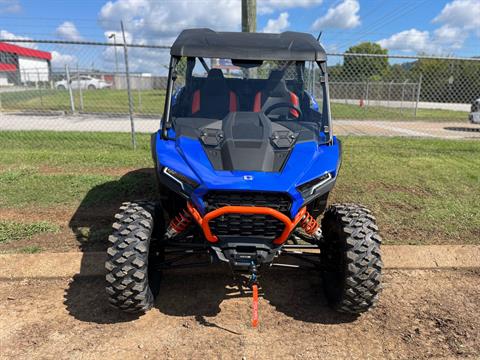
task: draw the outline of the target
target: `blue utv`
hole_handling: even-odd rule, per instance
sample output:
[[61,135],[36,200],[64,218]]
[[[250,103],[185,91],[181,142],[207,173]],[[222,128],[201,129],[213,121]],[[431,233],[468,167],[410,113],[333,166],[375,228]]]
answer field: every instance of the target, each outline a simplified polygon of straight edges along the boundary
[[138,201],[124,203],[116,217],[108,250],[106,289],[111,304],[127,312],[143,312],[154,306],[154,299],[161,291],[161,274],[164,269],[203,266],[212,263],[226,263],[251,290],[256,300],[258,275],[272,267],[313,267],[319,270],[326,297],[333,308],[339,311],[357,314],[366,311],[376,304],[381,288],[381,271],[380,238],[374,216],[364,206],[353,204],[334,204],[327,207],[327,199],[338,177],[341,161],[341,141],[333,136],[325,50],[311,34],[286,32],[280,34],[217,32],[207,29],[191,29],[182,32],[172,46],[164,110],[160,130],[152,135],[151,148],[160,194],[160,202]]

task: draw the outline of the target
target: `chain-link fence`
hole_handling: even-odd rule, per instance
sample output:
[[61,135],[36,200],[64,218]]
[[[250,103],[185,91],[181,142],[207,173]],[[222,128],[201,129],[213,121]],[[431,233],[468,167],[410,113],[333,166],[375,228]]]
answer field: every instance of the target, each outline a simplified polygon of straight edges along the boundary
[[[109,131],[132,131],[132,121],[137,132],[152,132],[157,129],[164,105],[169,57],[169,48],[165,46],[125,45],[114,42],[103,43],[21,40],[10,42],[0,40],[0,129],[5,130]],[[480,97],[480,59],[441,58],[355,54],[329,54],[329,78],[331,106],[336,132],[341,134],[370,135],[463,137],[463,133],[449,133],[444,128],[462,123],[462,127],[472,128],[468,121],[471,104]],[[306,64],[305,89],[316,98],[320,98],[319,72],[314,64]],[[464,136],[477,136],[476,132],[470,131]]]
[[[45,113],[78,114],[86,113],[92,114],[116,115],[129,113],[129,97],[134,104],[133,110],[136,115],[148,115],[157,116],[161,115],[166,85],[166,75],[168,60],[168,47],[146,47],[138,45],[128,45],[128,52],[131,58],[126,57],[127,48],[120,44],[97,43],[37,42],[17,42],[3,52],[3,58],[0,58],[0,80],[1,112],[27,112],[40,115]],[[128,91],[126,67],[127,61],[129,66],[130,96]],[[0,57],[3,50],[0,46]],[[42,51],[37,50],[41,47]]]
[[428,57],[382,56],[362,54],[331,54],[329,57],[330,93],[333,104],[333,114],[336,119],[403,120],[436,121],[455,121],[466,122],[473,101],[480,97],[480,59],[440,58]]

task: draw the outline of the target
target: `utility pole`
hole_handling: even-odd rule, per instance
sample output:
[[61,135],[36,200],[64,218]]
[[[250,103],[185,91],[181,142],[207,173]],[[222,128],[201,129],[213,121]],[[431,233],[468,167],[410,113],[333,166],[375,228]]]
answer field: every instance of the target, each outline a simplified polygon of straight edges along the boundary
[[256,0],[242,0],[242,32],[256,32]]
[[129,68],[128,53],[128,48],[126,43],[126,39],[123,21],[121,21],[121,28],[123,39],[123,43],[125,63],[125,68],[127,87],[128,100],[129,110],[129,115],[131,126],[131,136],[133,149],[136,150],[136,138],[134,122],[133,115],[133,100],[131,92],[131,88]]
[[[242,32],[252,32],[252,33],[256,32],[256,0],[242,0]],[[243,76],[246,78],[256,78],[256,69],[243,69]]]

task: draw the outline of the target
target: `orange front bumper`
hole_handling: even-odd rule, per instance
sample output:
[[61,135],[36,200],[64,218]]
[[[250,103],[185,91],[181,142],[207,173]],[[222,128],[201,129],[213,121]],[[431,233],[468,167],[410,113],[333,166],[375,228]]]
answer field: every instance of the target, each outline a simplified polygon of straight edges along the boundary
[[212,234],[209,224],[209,221],[217,217],[227,214],[258,214],[271,216],[279,220],[284,223],[285,229],[279,237],[273,240],[273,244],[280,245],[284,243],[288,238],[293,229],[295,228],[306,212],[306,208],[304,207],[300,210],[293,220],[279,211],[266,207],[232,206],[228,206],[222,207],[208,213],[203,218],[196,208],[191,203],[187,203],[187,208],[193,217],[201,227],[207,240],[213,243],[218,242],[218,237]]

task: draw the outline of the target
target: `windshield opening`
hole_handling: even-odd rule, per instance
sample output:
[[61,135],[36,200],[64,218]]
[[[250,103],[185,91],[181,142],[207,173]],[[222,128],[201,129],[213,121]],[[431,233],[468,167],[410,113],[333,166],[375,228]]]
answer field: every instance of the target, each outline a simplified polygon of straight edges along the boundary
[[[321,67],[314,62],[282,61],[255,61],[238,59],[198,58],[184,58],[178,59],[169,81],[172,82],[172,97],[169,123],[174,130],[178,119],[189,118],[189,124],[197,124],[200,129],[209,120],[225,120],[231,113],[242,112],[261,113],[273,122],[289,125],[293,123],[309,128],[319,134],[319,141],[326,142],[330,141],[329,129],[329,113],[327,85]],[[199,119],[196,123],[193,119]]]

